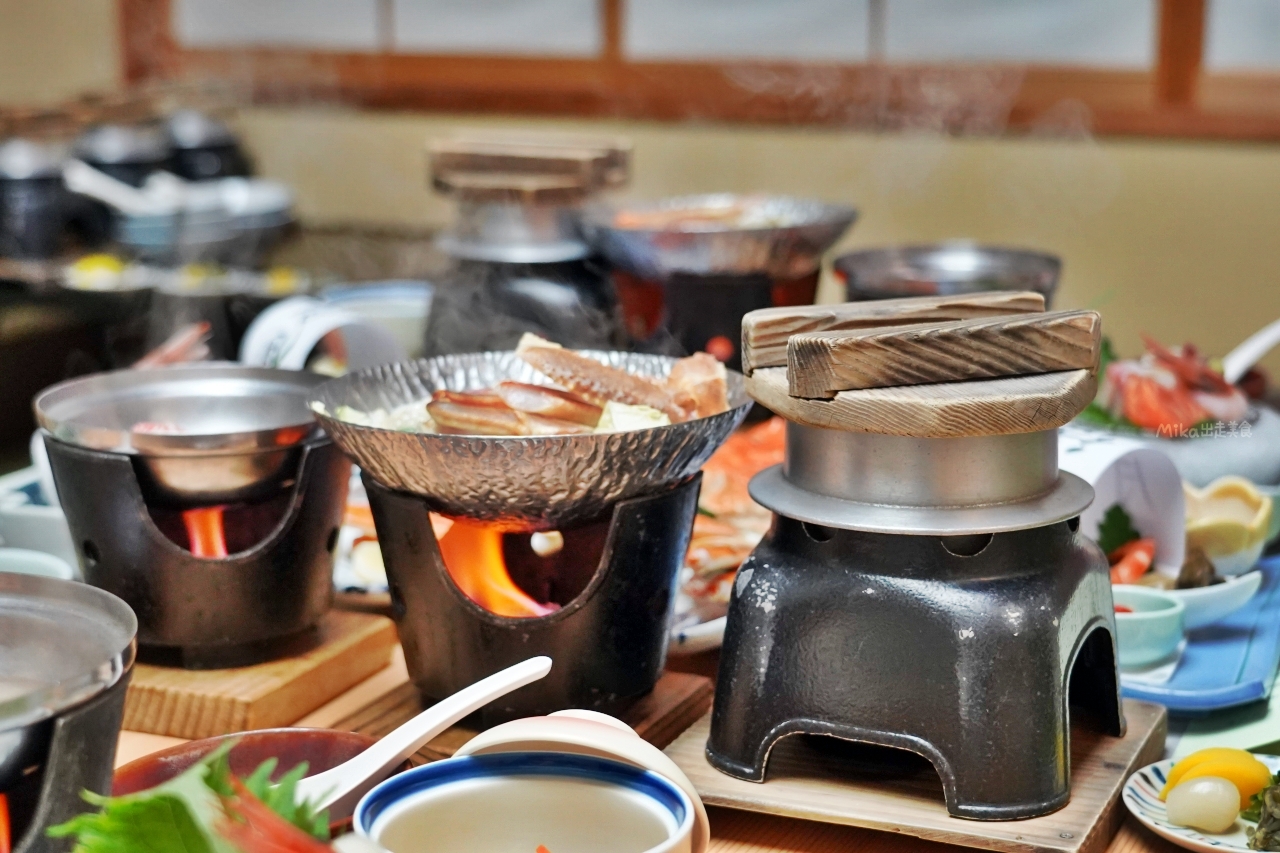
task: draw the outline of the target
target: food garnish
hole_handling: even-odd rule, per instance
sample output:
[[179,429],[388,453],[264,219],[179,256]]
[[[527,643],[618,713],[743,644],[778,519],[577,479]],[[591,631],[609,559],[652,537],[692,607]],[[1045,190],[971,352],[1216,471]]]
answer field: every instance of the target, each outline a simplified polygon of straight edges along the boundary
[[1271,785],[1258,795],[1256,826],[1247,828],[1248,846],[1251,850],[1268,851],[1280,851],[1280,785]]
[[1115,604],[1114,607],[1114,613],[1132,613],[1134,612],[1132,608],[1124,605]]
[[1178,348],[1168,348],[1151,338],[1143,336],[1146,352],[1140,359],[1116,360],[1108,342],[1104,342],[1101,372],[1103,377],[1097,398],[1081,416],[1084,421],[1108,428],[1147,431],[1166,437],[1183,436],[1203,423],[1215,421],[1233,423],[1245,420],[1249,401],[1240,389],[1229,384],[1190,343]]
[[717,450],[703,468],[703,482],[686,562],[691,574],[682,588],[703,611],[717,611],[727,606],[737,569],[760,541],[770,524],[770,512],[750,498],[747,487],[751,478],[763,469],[782,462],[785,450],[785,420],[775,417],[761,424],[738,431]]
[[1131,541],[1112,551],[1109,555],[1111,567],[1111,582],[1117,584],[1135,584],[1151,568],[1156,550],[1155,539],[1144,538]]
[[1239,813],[1239,793],[1231,782],[1220,777],[1206,776],[1183,782],[1170,792],[1166,801],[1166,811],[1168,819],[1174,825],[1190,827],[1213,833],[1224,832],[1234,824]]
[[1141,535],[1134,526],[1130,517],[1118,502],[1107,509],[1099,525],[1098,545],[1105,553],[1110,554],[1127,543],[1141,538]]
[[329,850],[327,812],[314,810],[310,805],[294,803],[295,784],[306,774],[307,764],[299,764],[273,785],[269,780],[278,762],[270,758],[243,782],[232,775],[227,755],[234,744],[228,743],[173,779],[147,791],[120,797],[104,797],[85,791],[83,797],[100,808],[99,812],[80,815],[48,831],[52,837],[76,837],[75,853],[111,853],[180,850],[186,853],[318,853]]

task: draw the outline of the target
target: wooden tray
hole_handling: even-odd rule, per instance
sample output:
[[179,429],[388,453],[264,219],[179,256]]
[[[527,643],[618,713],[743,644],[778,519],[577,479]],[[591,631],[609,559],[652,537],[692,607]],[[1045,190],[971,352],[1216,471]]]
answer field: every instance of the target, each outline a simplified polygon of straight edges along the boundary
[[988,822],[951,818],[945,810],[940,782],[931,770],[907,777],[874,779],[853,776],[840,762],[805,738],[785,738],[772,751],[767,782],[760,784],[735,779],[712,768],[703,754],[710,727],[710,714],[697,722],[665,751],[692,781],[707,806],[719,806],[900,833],[934,841],[1011,853],[1058,851],[1065,853],[1102,853],[1121,825],[1125,812],[1119,801],[1120,789],[1131,772],[1162,757],[1166,731],[1166,712],[1161,706],[1128,700],[1124,704],[1128,727],[1126,738],[1110,738],[1078,726],[1072,729],[1072,797],[1066,807],[1048,816],[1017,821]]
[[387,666],[398,639],[394,624],[385,617],[361,613],[330,611],[321,625],[321,645],[299,656],[242,668],[200,671],[136,664],[126,698],[123,729],[189,739],[196,739],[235,732],[289,725]]
[[[700,676],[675,672],[665,672],[651,693],[639,699],[618,716],[646,740],[660,747],[665,747],[690,725],[708,713],[713,693],[712,680]],[[344,719],[334,724],[332,728],[359,732],[380,738],[424,709],[421,699],[412,683],[406,683]],[[451,757],[455,751],[480,731],[465,719],[430,742],[412,758],[413,763],[420,764]]]

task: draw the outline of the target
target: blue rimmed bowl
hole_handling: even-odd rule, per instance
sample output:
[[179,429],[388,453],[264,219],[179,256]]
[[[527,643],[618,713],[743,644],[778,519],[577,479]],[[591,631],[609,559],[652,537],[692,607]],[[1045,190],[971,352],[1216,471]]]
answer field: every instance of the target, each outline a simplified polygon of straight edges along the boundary
[[555,752],[509,752],[448,759],[422,766],[385,781],[363,797],[357,807],[354,822],[355,830],[393,853],[469,853],[480,850],[536,850],[540,845],[551,851],[592,849],[598,853],[691,853],[695,813],[688,795],[664,776],[616,761],[585,755]]

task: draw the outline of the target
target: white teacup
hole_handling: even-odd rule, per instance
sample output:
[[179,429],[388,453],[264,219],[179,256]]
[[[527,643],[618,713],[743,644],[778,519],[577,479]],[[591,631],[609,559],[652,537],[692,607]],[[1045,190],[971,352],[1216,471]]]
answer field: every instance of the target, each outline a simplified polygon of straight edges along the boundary
[[692,853],[696,811],[687,793],[664,776],[623,762],[589,755],[544,751],[514,752],[456,757],[422,766],[386,780],[363,797],[354,816],[355,831],[393,853],[473,853],[479,851],[533,853],[540,845],[552,853],[589,850],[599,853]]

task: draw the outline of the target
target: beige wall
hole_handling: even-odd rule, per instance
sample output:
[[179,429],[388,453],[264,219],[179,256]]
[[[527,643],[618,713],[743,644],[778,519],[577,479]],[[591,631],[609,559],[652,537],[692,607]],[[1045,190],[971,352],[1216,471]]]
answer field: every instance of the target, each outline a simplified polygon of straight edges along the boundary
[[[1059,304],[1098,307],[1122,351],[1136,351],[1140,330],[1172,342],[1193,339],[1210,352],[1222,353],[1246,334],[1280,314],[1280,146],[1131,140],[964,139],[864,134],[822,130],[594,122],[544,122],[307,109],[246,109],[240,126],[264,171],[296,185],[302,215],[313,222],[434,225],[448,221],[448,207],[425,188],[423,142],[461,126],[538,126],[624,133],[635,141],[635,176],[630,192],[640,197],[713,190],[784,192],[854,202],[864,214],[841,248],[960,237],[1047,249],[1063,256],[1066,266]],[[0,104],[41,102],[118,84],[115,0],[0,0]],[[1280,371],[1280,355],[1270,365]]]
[[0,0],[0,104],[36,104],[56,101],[85,91],[110,88],[119,84],[119,58],[117,42],[115,0]]
[[[840,248],[963,237],[1050,250],[1066,260],[1059,305],[1102,309],[1105,327],[1125,354],[1138,350],[1140,331],[1172,343],[1190,339],[1219,355],[1264,323],[1280,316],[1280,146],[1134,140],[956,139],[816,130],[598,122],[549,122],[353,112],[316,108],[248,110],[242,117],[243,130],[264,171],[294,183],[303,215],[315,222],[438,225],[448,220],[448,207],[425,187],[423,142],[457,127],[530,126],[627,134],[635,143],[634,179],[629,192],[638,197],[716,190],[784,192],[855,203],[863,215]],[[1280,372],[1280,355],[1268,363]]]

